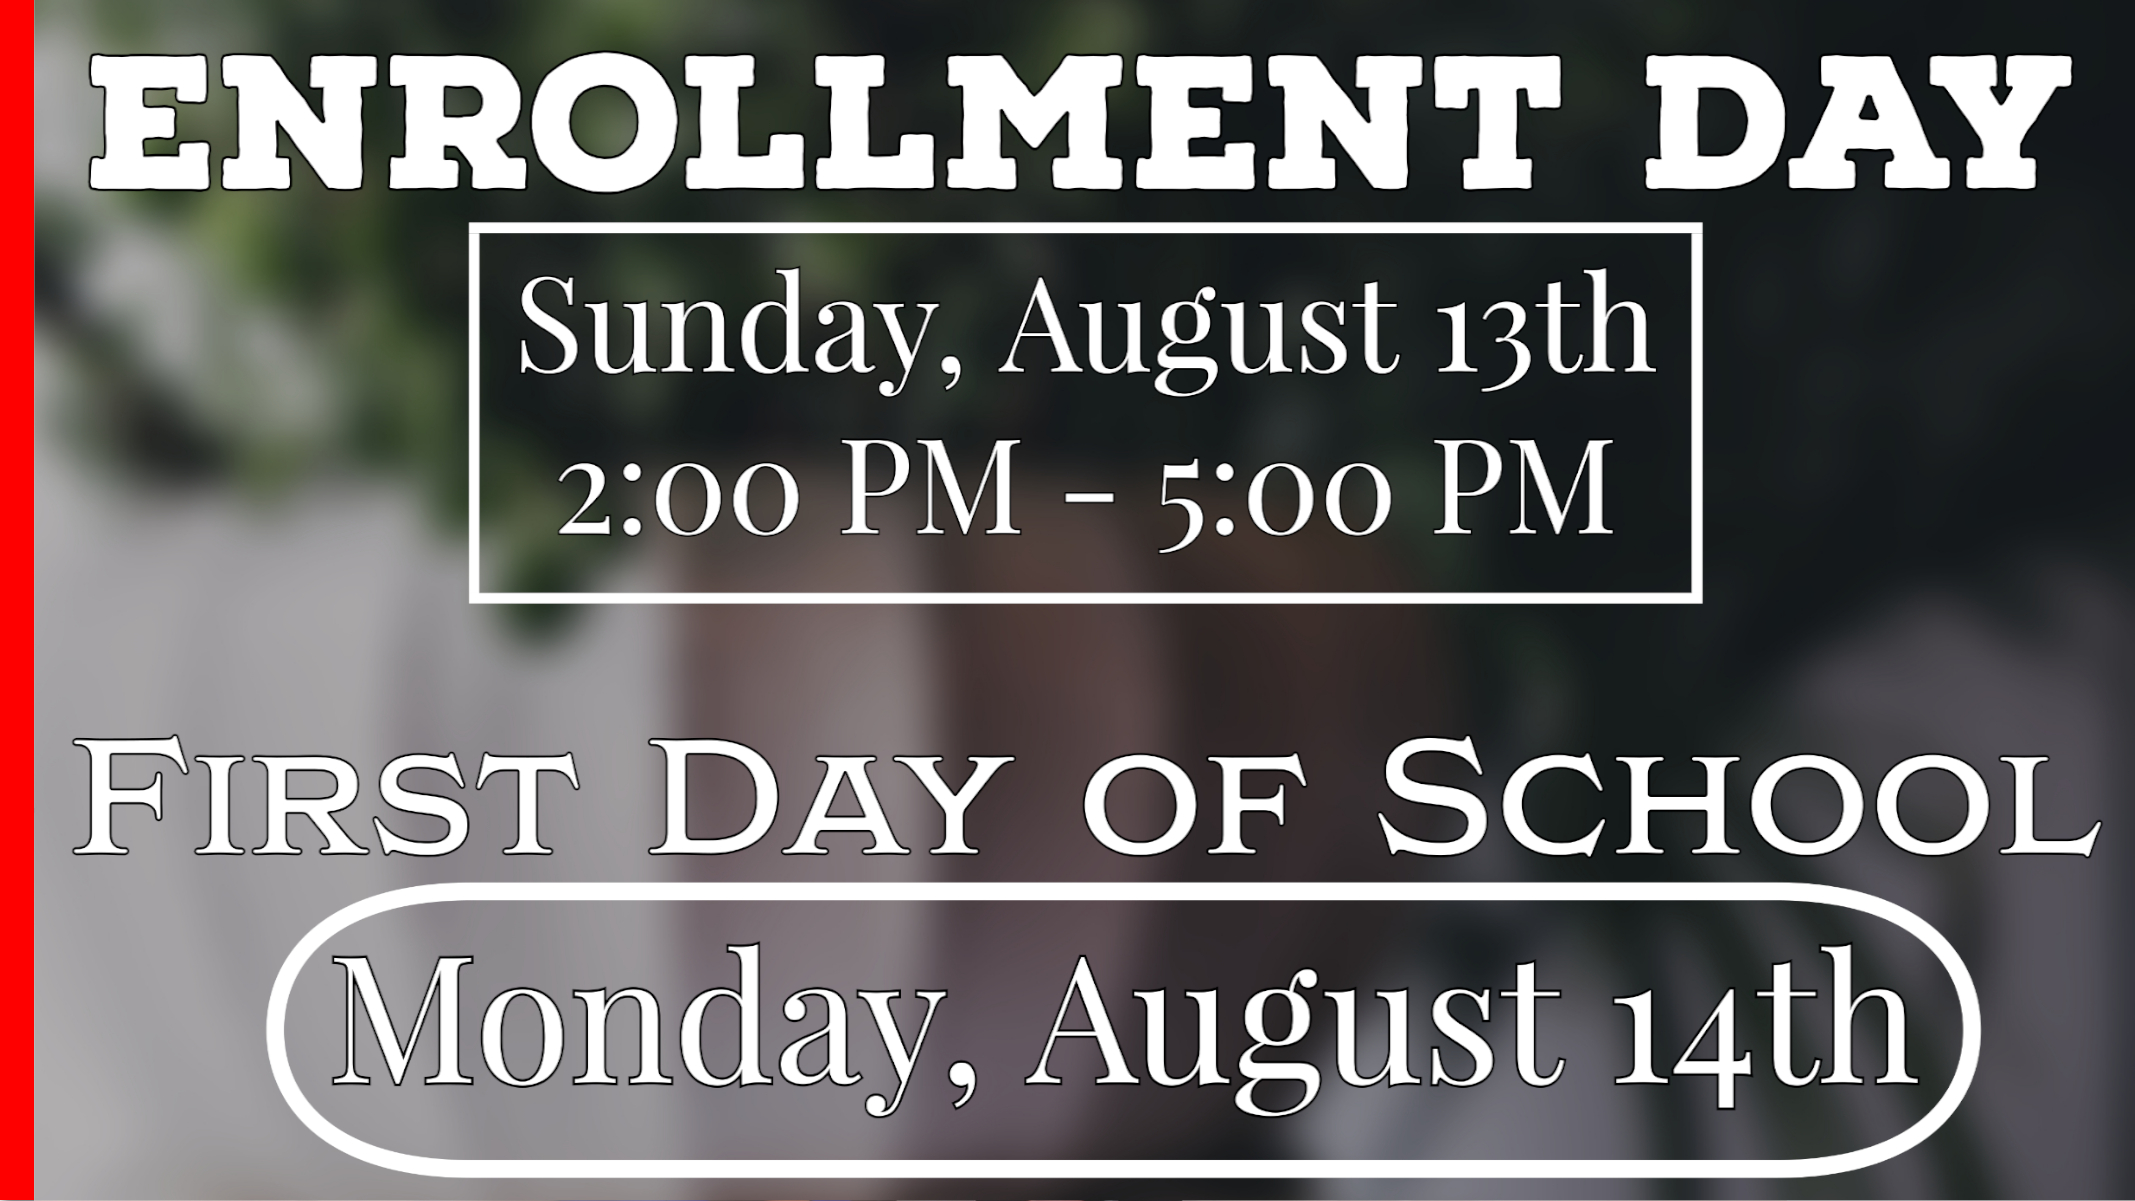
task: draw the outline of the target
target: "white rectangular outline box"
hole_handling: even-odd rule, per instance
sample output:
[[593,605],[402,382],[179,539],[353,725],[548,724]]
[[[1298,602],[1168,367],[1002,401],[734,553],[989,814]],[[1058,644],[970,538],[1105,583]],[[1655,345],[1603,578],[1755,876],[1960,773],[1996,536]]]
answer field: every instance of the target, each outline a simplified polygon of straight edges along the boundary
[[[468,225],[468,599],[471,604],[1450,604],[1493,605],[1520,604],[1702,604],[1704,588],[1703,223],[1697,222],[473,222]],[[1690,582],[1683,592],[793,592],[489,592],[481,584],[479,283],[481,239],[485,234],[720,234],[783,235],[834,234],[1212,234],[1230,235],[1309,234],[1327,235],[1572,234],[1688,236],[1690,253]]]

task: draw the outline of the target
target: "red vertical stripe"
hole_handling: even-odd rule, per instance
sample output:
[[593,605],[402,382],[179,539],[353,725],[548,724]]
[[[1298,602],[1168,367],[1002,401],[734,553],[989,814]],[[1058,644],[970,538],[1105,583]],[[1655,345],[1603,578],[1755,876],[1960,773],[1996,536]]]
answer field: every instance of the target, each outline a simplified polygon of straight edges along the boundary
[[[33,470],[35,274],[34,125],[34,4],[19,0],[4,22],[5,60],[15,65],[0,80],[0,111],[16,115],[0,125],[0,171],[5,171],[5,257],[6,299],[4,375],[7,417],[0,452],[7,464],[0,486],[16,497],[8,506],[16,513],[34,513],[35,495]],[[18,783],[0,802],[0,964],[0,1053],[6,1066],[0,1080],[0,1197],[34,1196],[35,1032],[34,979],[34,788],[34,771],[17,776]],[[34,530],[30,522],[10,522],[0,548],[0,593],[5,632],[0,638],[0,668],[5,674],[5,715],[0,731],[15,764],[33,765],[35,750]]]

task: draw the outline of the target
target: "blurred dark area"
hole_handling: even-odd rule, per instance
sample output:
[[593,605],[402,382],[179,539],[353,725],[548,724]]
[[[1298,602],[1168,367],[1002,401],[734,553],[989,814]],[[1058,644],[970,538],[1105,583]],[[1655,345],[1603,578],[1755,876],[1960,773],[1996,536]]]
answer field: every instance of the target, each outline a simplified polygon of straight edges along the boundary
[[[533,169],[524,192],[327,192],[299,165],[293,193],[132,196],[137,206],[224,243],[245,284],[329,335],[353,375],[325,457],[412,472],[449,518],[465,493],[460,378],[465,223],[475,220],[1700,220],[1707,224],[1707,543],[1713,603],[1692,612],[1540,610],[1459,615],[1475,638],[1547,643],[1585,695],[1609,694],[1589,720],[1696,737],[1739,717],[1758,680],[1813,639],[1925,579],[1999,593],[2013,566],[2061,552],[2119,570],[2128,529],[2126,492],[2112,483],[2121,427],[2109,343],[2129,314],[2117,269],[2129,260],[2116,202],[2127,166],[2099,149],[2122,120],[2120,102],[2082,67],[2026,138],[2043,186],[2030,192],[1884,191],[1872,165],[1852,192],[1793,192],[1778,165],[1753,185],[1718,193],[1647,192],[1641,166],[1655,151],[1652,93],[1641,85],[1645,54],[1737,54],[1763,66],[1791,101],[1785,158],[1798,154],[1822,109],[1816,57],[1831,52],[1893,55],[1937,151],[1956,159],[1974,146],[1960,113],[1923,79],[1927,55],[2111,44],[2096,6],[1516,5],[1485,13],[1442,6],[1139,5],[1126,2],[1027,6],[758,4],[604,7],[393,4],[201,7],[291,63],[311,53],[482,53],[510,63],[527,87],[561,59],[598,47],[663,61],[684,48],[757,55],[758,81],[743,106],[744,147],[786,130],[825,144],[827,114],[808,67],[817,53],[883,53],[890,74],[873,99],[878,129],[935,131],[941,155],[952,154],[960,95],[935,78],[947,54],[997,52],[1037,79],[1064,53],[1314,53],[1337,65],[1360,53],[1555,53],[1565,58],[1563,108],[1522,114],[1522,152],[1537,162],[1531,192],[1462,192],[1458,162],[1472,153],[1473,115],[1413,104],[1410,188],[1375,192],[1340,155],[1334,192],[1059,192],[1044,170],[1064,134],[1035,149],[1008,138],[1023,183],[1013,192],[692,192],[680,187],[681,153],[653,183],[618,197],[577,192]],[[178,477],[239,473],[254,453],[244,429],[204,428],[77,307],[64,264],[81,234],[64,206],[46,206],[39,227],[40,313],[111,376],[82,422],[98,446],[145,472]],[[1252,103],[1225,106],[1225,137],[1280,145],[1280,93],[1262,83]],[[91,30],[184,37],[178,9],[93,5]],[[1110,153],[1124,160],[1146,153],[1145,93],[1130,85],[1113,92]],[[381,180],[393,151],[394,91],[368,93],[367,177]],[[215,87],[206,105],[180,107],[179,136],[231,141],[229,92]],[[1729,145],[1727,105],[1712,104],[1707,138]],[[602,117],[628,125],[627,109],[579,116],[597,149]],[[533,159],[523,122],[503,145]],[[685,103],[679,146],[693,145],[695,112]],[[1243,410],[1197,409],[1215,428]]]

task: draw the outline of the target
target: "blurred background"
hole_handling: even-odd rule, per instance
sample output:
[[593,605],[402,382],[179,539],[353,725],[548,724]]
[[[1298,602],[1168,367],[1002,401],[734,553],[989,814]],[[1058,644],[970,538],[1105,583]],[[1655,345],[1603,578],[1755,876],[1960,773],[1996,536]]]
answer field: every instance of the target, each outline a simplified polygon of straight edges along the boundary
[[[2114,366],[2129,318],[2125,96],[2105,84],[2116,25],[2104,5],[1313,4],[332,3],[85,3],[38,11],[38,1189],[54,1195],[764,1194],[764,1186],[443,1183],[367,1169],[302,1131],[267,1080],[256,1017],[283,951],[334,907],[385,888],[439,879],[944,878],[1798,878],[1855,886],[1909,906],[1953,938],[1980,982],[1987,1025],[1979,1079],[1958,1118],[1918,1152],[1858,1176],[1787,1183],[1088,1185],[1109,1195],[2120,1195],[2135,1189],[2127,1140],[2135,1049],[2120,1021],[2135,904],[2122,847],[2135,628],[2124,372]],[[1698,220],[1706,223],[1706,604],[1670,608],[472,608],[465,604],[465,223],[526,220]],[[273,52],[291,74],[310,53],[481,53],[511,64],[527,91],[556,62],[595,49],[637,54],[677,79],[683,53],[756,54],[742,147],[787,130],[827,144],[814,54],[884,53],[877,130],[929,130],[953,154],[960,99],[939,77],[948,53],[1002,53],[1033,81],[1067,53],[1317,53],[1341,80],[1358,53],[1563,55],[1564,107],[1521,116],[1531,192],[1462,192],[1474,121],[1411,95],[1411,187],[1377,193],[1336,153],[1341,187],[1324,193],[1054,192],[1044,165],[1061,147],[1005,141],[1023,180],[1016,192],[688,192],[670,169],[635,193],[597,197],[557,185],[534,163],[525,192],[389,192],[382,180],[398,143],[393,89],[368,93],[367,187],[330,193],[299,164],[290,193],[109,194],[85,188],[102,129],[89,54]],[[2040,795],[2063,837],[2106,823],[2091,859],[2009,859],[2006,802],[1973,848],[1940,861],[1904,857],[1870,834],[1828,859],[1689,858],[1690,829],[1667,828],[1659,859],[1543,861],[1493,837],[1458,861],[1387,858],[1374,833],[1386,750],[1420,735],[1476,738],[1487,795],[1536,753],[1667,756],[1690,791],[1688,755],[1741,755],[1734,793],[1770,758],[1805,751],[1838,756],[1866,779],[1915,753],[1960,755],[2000,782],[1998,755],[2048,755]],[[195,754],[337,753],[367,774],[398,753],[577,753],[585,789],[544,800],[551,859],[503,858],[505,797],[467,790],[477,837],[450,859],[201,860],[179,807],[125,859],[78,860],[83,756],[70,739],[174,734]],[[2071,53],[2076,72],[2025,141],[2041,181],[2035,192],[1905,191],[1790,192],[1782,171],[1725,194],[1646,192],[1656,112],[1641,66],[1647,53],[1735,54],[1762,65],[1789,98],[1791,158],[1822,109],[1819,54],[1892,54],[1939,154],[1975,153],[1964,119],[1924,77],[1930,53]],[[1199,963],[1231,987],[1261,987],[1311,954],[1323,973],[1421,979],[1542,954],[1593,992],[1670,972],[1706,980],[1802,932],[1627,918],[1257,924],[1248,939],[1203,917],[1154,910],[1071,914],[1034,933],[1004,913],[891,915],[806,933],[818,963],[891,973],[916,961],[950,982],[1058,974],[1014,965],[1019,947],[1060,941],[1135,964]],[[653,735],[737,738],[811,784],[818,754],[1016,754],[1016,803],[973,810],[974,859],[778,856],[799,822],[793,806],[756,850],[712,863],[646,859],[660,834]],[[1780,1154],[1812,1137],[1782,1112],[1726,1133],[1664,1089],[1627,1103],[1498,1108],[1419,1089],[1355,1112],[1331,1099],[1289,1126],[1116,1102],[1083,1089],[1048,1136],[1067,1155],[1150,1140],[1175,1155],[1475,1155],[1515,1130],[1602,1155],[1722,1155],[1739,1139]],[[1080,783],[1105,758],[1294,752],[1313,769],[1279,841],[1244,866],[1198,855],[1125,863],[1079,830]],[[515,939],[497,958],[531,965],[575,934],[657,963],[719,955],[721,931],[675,916]],[[985,564],[993,588],[1047,577],[1134,580],[1148,556],[1137,532],[1091,520],[1043,562]],[[1318,432],[1282,396],[1183,409],[1208,445],[1313,449]],[[675,563],[532,548],[517,566],[540,581],[669,581]],[[1394,545],[1326,550],[1311,570],[1364,581],[1460,571]],[[896,588],[971,569],[888,540],[866,570]],[[1266,86],[1225,114],[1225,136],[1279,144],[1280,104]],[[178,136],[233,145],[230,93],[211,86],[207,104],[180,107]],[[1144,91],[1113,92],[1110,153],[1145,153]],[[949,1136],[920,1124],[850,1154],[920,1154]],[[627,143],[629,113],[582,105],[581,137]],[[1217,579],[1280,576],[1298,566],[1244,555],[1206,567]],[[1144,462],[1143,446],[1093,433],[1079,461]],[[1003,1109],[981,1137],[1016,1155],[1035,1137]],[[596,432],[624,447],[675,436],[657,420]],[[749,1154],[746,1123],[701,1136],[708,1153]],[[568,1113],[529,1110],[532,1137],[570,1129]],[[925,813],[924,796],[884,789],[893,816]],[[526,436],[565,446],[587,434],[562,423]],[[897,1196],[913,1184],[817,1186]],[[982,434],[996,413],[943,414]],[[504,145],[532,158],[523,120]]]

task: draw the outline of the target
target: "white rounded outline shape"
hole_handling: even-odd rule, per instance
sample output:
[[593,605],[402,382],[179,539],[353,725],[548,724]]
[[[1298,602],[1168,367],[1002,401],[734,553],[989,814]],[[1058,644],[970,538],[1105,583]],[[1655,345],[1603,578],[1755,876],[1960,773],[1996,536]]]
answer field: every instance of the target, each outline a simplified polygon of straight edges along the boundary
[[[1968,1093],[1980,1054],[1981,1016],[1975,981],[1951,944],[1923,918],[1881,897],[1835,886],[1790,882],[1718,883],[1434,883],[1374,882],[1207,883],[1057,882],[975,883],[462,883],[425,885],[389,891],[349,904],[316,925],[293,947],[276,976],[267,1005],[265,1033],[271,1071],[287,1105],[312,1133],[343,1153],[373,1165],[414,1175],[467,1179],[1119,1179],[1513,1179],[1804,1178],[1859,1170],[1887,1161],[1917,1146],[1945,1124]],[[1956,988],[1962,1023],[1961,1049],[1951,1083],[1935,1105],[1911,1127],[1875,1145],[1837,1154],[1799,1159],[1139,1159],[728,1159],[453,1159],[406,1154],[366,1143],[333,1125],[312,1105],[294,1079],[285,1043],[286,1012],[298,973],[329,938],[367,918],[405,908],[436,903],[519,901],[739,902],[842,901],[1154,901],[1783,902],[1832,905],[1877,917],[1901,928],[1935,954]]]

